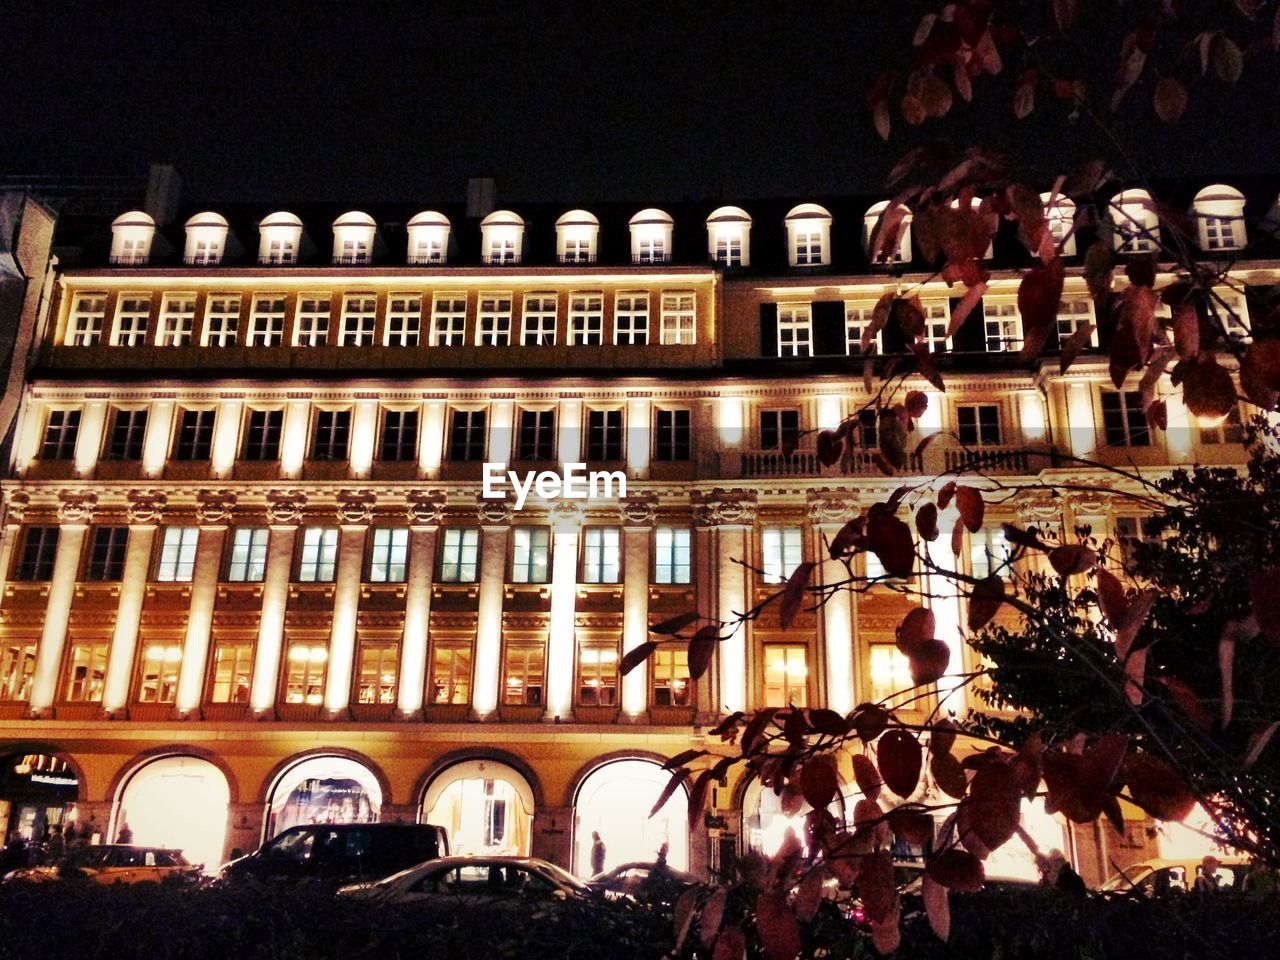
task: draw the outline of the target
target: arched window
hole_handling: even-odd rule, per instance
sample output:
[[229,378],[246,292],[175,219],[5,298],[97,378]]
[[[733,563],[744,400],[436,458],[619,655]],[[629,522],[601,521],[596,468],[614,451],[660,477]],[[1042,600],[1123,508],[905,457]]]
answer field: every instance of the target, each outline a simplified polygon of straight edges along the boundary
[[225,253],[226,241],[228,233],[228,224],[225,218],[214,212],[202,212],[191,217],[185,224],[185,239],[184,262],[191,265],[212,265],[220,263]]
[[752,220],[745,210],[734,206],[724,206],[713,211],[706,221],[708,236],[708,254],[711,261],[725,267],[745,267],[750,265],[750,233]]
[[146,212],[134,210],[120,215],[112,223],[112,242],[110,256],[110,263],[124,265],[140,265],[148,262],[155,232],[155,222]]
[[684,791],[678,789],[654,815],[650,812],[671,778],[657,761],[636,758],[614,760],[597,767],[581,781],[574,798],[574,833],[573,870],[580,876],[591,876],[594,835],[598,834],[604,847],[604,870],[631,861],[653,861],[665,845],[667,862],[673,869],[688,870],[689,846],[689,827],[687,798]]
[[259,225],[260,241],[258,259],[259,264],[276,265],[288,265],[297,263],[303,227],[300,219],[294,214],[284,211],[271,214],[263,219]]
[[1060,194],[1056,195],[1047,192],[1040,195],[1047,227],[1062,256],[1073,256],[1076,252],[1076,242],[1073,230],[1076,212],[1076,205],[1073,200]]
[[673,219],[665,212],[654,208],[647,208],[636,213],[629,222],[630,227],[632,259],[634,263],[647,264],[671,262],[672,252]]
[[1135,189],[1121,192],[1111,199],[1108,206],[1108,214],[1112,225],[1114,250],[1124,253],[1146,253],[1155,251],[1160,245],[1160,227],[1152,198],[1146,190]]
[[423,211],[412,218],[407,225],[408,240],[407,255],[407,263],[411,265],[440,264],[447,262],[450,233],[450,222],[444,215],[434,211]]
[[524,220],[517,214],[508,210],[498,210],[485,217],[481,222],[482,261],[487,264],[519,264],[523,259]]
[[785,216],[788,250],[788,261],[791,266],[807,267],[829,265],[831,261],[830,236],[831,215],[826,209],[816,204],[806,203],[795,207]]
[[1247,244],[1247,236],[1244,219],[1245,198],[1237,189],[1226,185],[1216,184],[1202,189],[1193,200],[1192,211],[1198,230],[1200,248],[1206,252],[1242,250]]
[[230,793],[226,777],[219,768],[207,760],[187,755],[172,755],[149,761],[135,770],[124,784],[117,798],[114,820],[114,838],[119,843],[126,826],[134,844],[180,849],[192,864],[202,864],[207,872],[213,873],[224,860]]
[[531,849],[531,830],[534,811],[534,792],[523,775],[509,765],[485,757],[459,761],[448,767],[433,778],[423,796],[421,821],[445,827],[448,833],[451,853],[458,856],[479,855],[503,855],[528,856]]
[[[902,263],[911,260],[911,228],[912,214],[906,206],[901,204],[896,205],[902,216],[895,213],[888,216],[891,201],[885,200],[874,205],[864,214],[863,237],[864,250],[869,258],[873,256],[872,239],[881,250],[875,260],[879,264]],[[896,244],[890,237],[882,242],[877,233],[877,225],[881,231],[892,230],[897,234]]]
[[369,215],[359,211],[351,211],[338,218],[333,225],[334,236],[332,262],[336,264],[360,265],[371,263],[374,239],[376,231],[376,223]]
[[300,760],[281,772],[272,788],[268,800],[268,821],[265,835],[268,839],[295,825],[317,823],[365,823],[378,822],[383,801],[382,789],[375,775],[363,763],[341,756],[310,756]]
[[557,261],[561,263],[595,263],[598,256],[599,220],[588,211],[578,209],[566,212],[556,222]]

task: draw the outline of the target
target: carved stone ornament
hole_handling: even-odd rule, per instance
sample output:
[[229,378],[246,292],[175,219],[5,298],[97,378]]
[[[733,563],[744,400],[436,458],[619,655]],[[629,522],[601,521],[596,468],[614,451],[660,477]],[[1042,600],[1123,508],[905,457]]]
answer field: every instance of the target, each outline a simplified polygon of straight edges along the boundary
[[856,492],[828,491],[822,490],[811,493],[807,506],[808,518],[813,525],[842,525],[855,518],[859,514],[858,498]]
[[290,525],[302,523],[307,500],[305,495],[297,492],[276,492],[268,494],[267,515],[269,525]]
[[376,496],[367,490],[339,493],[336,511],[338,523],[350,525],[367,524],[372,520],[376,503]]
[[480,498],[477,502],[477,514],[478,520],[482,525],[493,526],[500,526],[509,523],[511,516],[511,507],[503,500]]
[[702,526],[749,526],[755,522],[757,509],[754,493],[746,491],[728,491],[716,488],[695,506],[695,521]]
[[75,524],[89,524],[92,520],[97,501],[96,495],[85,493],[71,493],[65,491],[59,494],[58,517],[60,523]]
[[1046,493],[1033,493],[1017,498],[1014,502],[1018,522],[1024,526],[1059,525],[1063,517],[1063,500],[1059,497]]
[[237,499],[235,495],[227,491],[220,491],[216,493],[201,493],[198,498],[197,511],[198,522],[203,525],[210,525],[227,524],[231,521]]
[[656,503],[652,498],[630,497],[621,502],[619,508],[621,522],[624,526],[639,527],[651,526],[656,518]]
[[167,496],[161,493],[153,491],[134,491],[127,494],[127,506],[129,523],[135,525],[158,524],[163,516],[167,501]]
[[584,516],[584,511],[580,503],[560,501],[550,505],[548,513],[553,532],[575,532],[582,527]]
[[25,514],[30,502],[29,494],[19,491],[10,495],[7,499],[6,523],[13,524],[22,524]]
[[436,525],[440,522],[446,503],[444,491],[414,491],[408,495],[406,507],[408,521],[411,526],[429,526]]
[[1076,518],[1092,516],[1105,516],[1110,512],[1113,496],[1105,491],[1082,491],[1069,494],[1068,501]]

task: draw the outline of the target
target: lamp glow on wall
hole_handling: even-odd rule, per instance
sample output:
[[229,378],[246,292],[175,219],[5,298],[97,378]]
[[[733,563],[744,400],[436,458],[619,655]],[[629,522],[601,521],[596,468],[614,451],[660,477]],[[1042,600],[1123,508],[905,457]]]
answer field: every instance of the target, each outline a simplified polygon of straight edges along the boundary
[[817,421],[819,430],[835,430],[841,422],[841,399],[837,396],[824,396],[817,399]]
[[1021,426],[1024,439],[1031,441],[1041,441],[1045,439],[1047,434],[1045,411],[1041,397],[1037,392],[1027,391],[1019,394],[1019,409]]
[[301,470],[306,454],[308,419],[307,401],[300,400],[291,402],[286,409],[281,450],[282,471],[287,476],[296,476]]
[[1170,454],[1180,458],[1190,458],[1193,446],[1192,429],[1196,426],[1210,428],[1220,425],[1223,420],[1215,420],[1211,418],[1200,420],[1193,426],[1191,415],[1184,402],[1180,392],[1172,392],[1161,398],[1166,401],[1167,421],[1166,440]]
[[718,405],[719,417],[719,431],[722,442],[727,445],[739,445],[743,438],[743,427],[744,421],[743,408],[744,402],[741,398],[731,397],[721,397]]
[[916,429],[921,437],[927,436],[938,433],[942,428],[942,395],[939,391],[928,390],[924,391],[929,403],[922,415],[916,422]]
[[1074,382],[1069,385],[1068,400],[1068,418],[1070,433],[1070,442],[1072,453],[1077,456],[1086,456],[1094,452],[1096,445],[1096,434],[1089,385],[1083,382]]
[[578,527],[567,521],[559,521],[553,531],[553,546],[551,600],[547,663],[547,715],[554,717],[568,716],[571,712],[573,687],[578,544]]

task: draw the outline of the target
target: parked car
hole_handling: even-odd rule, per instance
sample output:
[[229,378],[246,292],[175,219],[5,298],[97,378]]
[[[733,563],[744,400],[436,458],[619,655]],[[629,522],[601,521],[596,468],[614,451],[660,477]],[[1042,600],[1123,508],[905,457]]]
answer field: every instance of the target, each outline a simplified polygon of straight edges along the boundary
[[662,902],[672,902],[685,890],[699,883],[692,874],[669,868],[664,864],[660,870],[656,862],[637,861],[622,864],[610,870],[597,874],[586,881],[590,888],[599,893],[630,896],[642,901],[657,899]]
[[[1203,872],[1202,859],[1169,859],[1153,858],[1130,865],[1109,878],[1099,889],[1104,892],[1134,892],[1149,896],[1170,892],[1185,892],[1193,889],[1196,880]],[[1219,889],[1239,888],[1250,869],[1250,862],[1243,858],[1223,856],[1215,875]]]
[[128,884],[194,881],[201,877],[201,868],[188,862],[181,851],[163,848],[113,844],[77,848],[53,864],[14,871],[4,877],[6,881],[38,883],[81,879],[104,884],[122,883]]
[[420,864],[377,882],[366,882],[343,887],[338,892],[340,896],[400,903],[412,903],[455,909],[481,905],[518,907],[569,900],[591,900],[592,888],[558,866],[537,858],[493,856],[489,857],[448,857]]
[[449,855],[448,837],[443,827],[428,824],[362,823],[358,824],[323,824],[295,826],[274,837],[255,852],[226,864],[219,873],[222,879],[233,882],[252,877],[264,881],[310,881],[334,884],[378,880],[411,866]]

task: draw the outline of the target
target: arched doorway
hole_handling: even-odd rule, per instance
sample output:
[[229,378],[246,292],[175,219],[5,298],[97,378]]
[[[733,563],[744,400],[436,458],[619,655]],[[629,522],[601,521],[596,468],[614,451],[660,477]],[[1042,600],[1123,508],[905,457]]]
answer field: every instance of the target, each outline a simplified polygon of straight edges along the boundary
[[[746,848],[771,856],[779,850],[789,832],[794,834],[801,844],[805,844],[805,819],[813,808],[804,801],[797,812],[789,814],[783,810],[781,797],[772,790],[764,788],[758,779],[752,778],[743,791],[743,841]],[[827,809],[838,822],[845,822],[846,811],[851,812],[856,798],[848,794],[844,785],[840,783],[838,795]]]
[[278,776],[268,797],[266,840],[296,825],[319,823],[369,823],[378,821],[383,800],[382,790],[377,778],[369,768],[357,761],[346,757],[326,755],[307,757],[288,767]]
[[148,761],[136,769],[124,782],[119,792],[113,822],[112,835],[115,841],[182,850],[190,862],[204,865],[207,872],[214,872],[223,862],[230,797],[229,785],[223,772],[210,761],[187,755],[171,755]]
[[583,779],[574,797],[575,827],[573,871],[580,876],[591,875],[593,834],[598,832],[605,847],[605,870],[626,862],[654,860],[663,844],[667,845],[667,862],[673,869],[688,870],[689,832],[687,793],[678,789],[656,815],[650,817],[650,813],[671,776],[657,761],[633,758],[610,761],[596,768]]
[[75,771],[66,759],[55,754],[37,753],[13,753],[0,759],[0,843],[19,838],[28,843],[39,843],[54,826],[65,826],[64,822],[73,811],[75,802],[79,797],[79,782]]
[[451,852],[456,855],[509,855],[528,856],[531,851],[531,836],[534,807],[534,793],[526,778],[511,766],[491,759],[477,758],[452,764],[434,777],[423,794],[422,821],[444,827],[448,833]]

